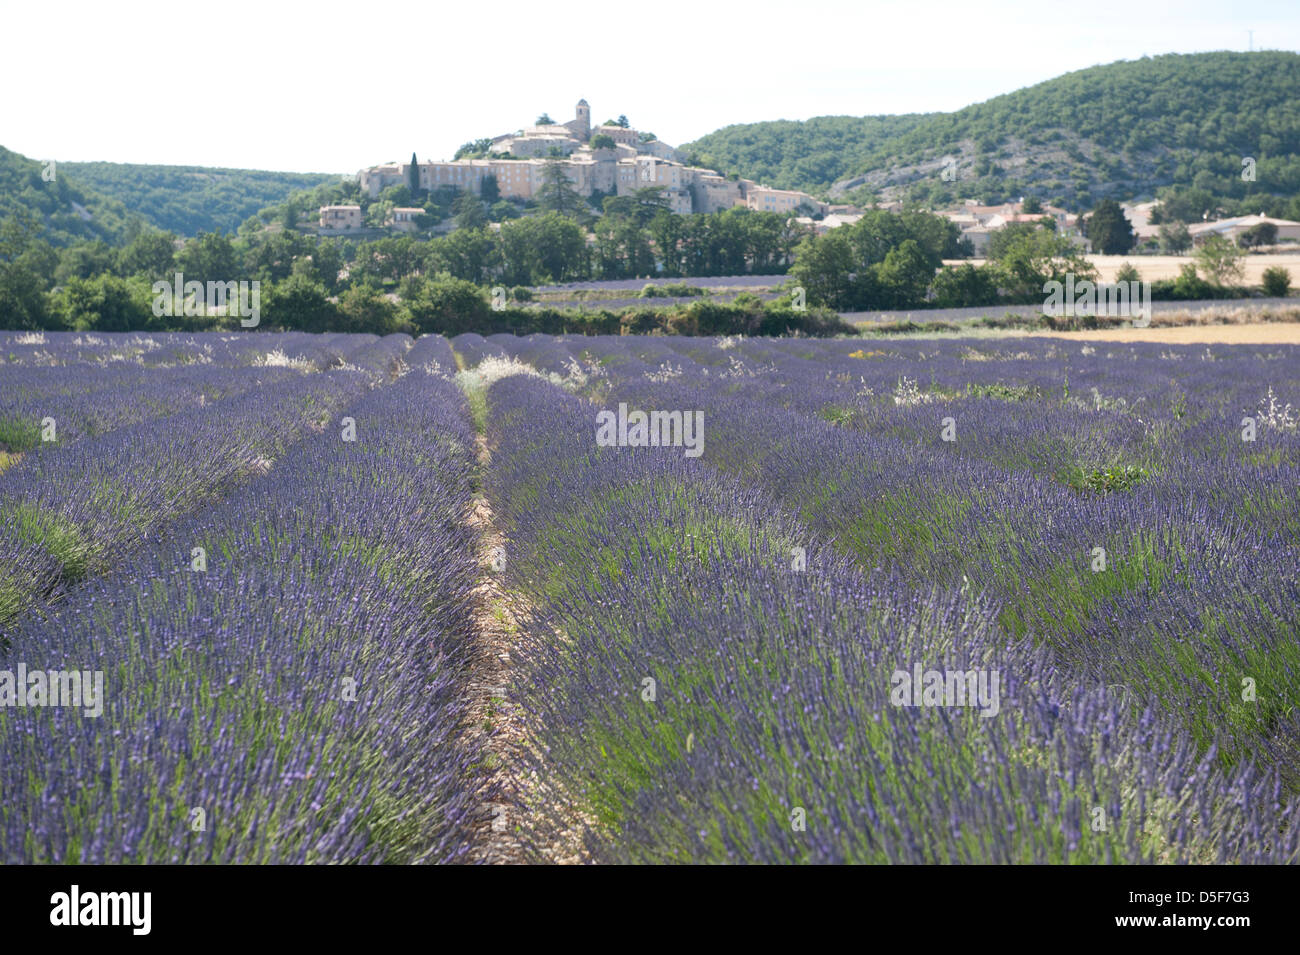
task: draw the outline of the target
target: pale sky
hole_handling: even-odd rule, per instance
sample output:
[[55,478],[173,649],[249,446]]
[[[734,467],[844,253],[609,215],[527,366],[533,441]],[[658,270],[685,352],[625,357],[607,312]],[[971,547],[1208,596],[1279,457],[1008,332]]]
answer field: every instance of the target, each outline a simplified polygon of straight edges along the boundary
[[448,158],[466,140],[510,132],[548,111],[558,122],[570,119],[578,98],[590,101],[594,124],[621,114],[675,146],[731,123],[832,115],[949,111],[1077,69],[1146,55],[1246,49],[1253,29],[1255,49],[1300,50],[1300,4],[1295,0],[1209,2],[957,0],[749,2],[734,4],[506,0],[351,3],[229,0],[208,4],[139,0],[0,1],[0,144],[35,159],[88,160],[348,173],[389,160]]

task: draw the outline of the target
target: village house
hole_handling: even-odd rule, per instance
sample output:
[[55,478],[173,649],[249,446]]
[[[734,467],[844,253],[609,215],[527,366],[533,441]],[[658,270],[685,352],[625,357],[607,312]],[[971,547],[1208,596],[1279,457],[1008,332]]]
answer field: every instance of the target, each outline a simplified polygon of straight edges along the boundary
[[[852,225],[861,220],[863,214],[860,212],[836,211],[834,209],[819,220],[809,216],[799,216],[795,218],[796,223],[818,235],[824,234],[832,229],[847,225]],[[839,206],[839,210],[845,210],[852,207]]]
[[339,232],[358,230],[362,228],[362,213],[360,205],[329,205],[320,207],[319,212],[319,226],[322,231]]
[[745,191],[745,203],[748,208],[760,211],[787,213],[792,213],[801,206],[809,204],[809,197],[804,193],[792,190],[773,189],[753,184]]
[[424,209],[417,207],[395,207],[390,212],[386,221],[386,225],[399,231],[408,232],[416,232],[418,218],[424,214]]

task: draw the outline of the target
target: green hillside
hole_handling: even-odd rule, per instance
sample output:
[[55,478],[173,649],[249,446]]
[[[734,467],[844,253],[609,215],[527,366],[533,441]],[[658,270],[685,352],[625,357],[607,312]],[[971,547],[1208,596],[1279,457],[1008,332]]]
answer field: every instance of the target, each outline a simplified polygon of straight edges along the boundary
[[[1217,197],[1240,199],[1252,194],[1293,195],[1300,193],[1300,55],[1286,52],[1168,55],[1087,68],[950,113],[853,119],[841,117],[727,127],[684,147],[728,171],[825,196],[903,198],[934,202],[965,195],[993,203],[1025,194],[1083,209],[1102,197],[1126,198],[1153,195],[1162,188],[1196,189]],[[1243,156],[1257,160],[1255,182],[1242,181]],[[945,182],[940,175],[951,159],[956,162],[957,182]]]
[[139,226],[151,227],[188,237],[211,231],[234,233],[244,221],[266,208],[284,202],[291,194],[342,181],[341,175],[307,174],[181,166],[59,162],[47,173],[46,164],[0,147],[0,221],[22,210],[44,225],[44,236],[52,245],[63,246],[82,240],[102,240],[112,245],[124,244]]
[[54,245],[67,245],[79,240],[102,240],[111,244],[120,242],[125,235],[130,215],[122,202],[99,193],[74,176],[61,164],[56,164],[45,177],[45,164],[0,147],[0,222],[15,214],[25,212],[44,225],[44,237]]
[[144,165],[101,162],[59,164],[70,177],[107,197],[115,199],[156,227],[184,236],[213,231],[232,233],[247,219],[265,207],[282,202],[293,192],[339,181],[338,174],[293,173],[187,166]]
[[696,164],[739,174],[777,188],[791,188],[814,192],[826,190],[832,183],[855,174],[869,163],[881,144],[914,128],[928,114],[910,114],[894,116],[825,116],[802,121],[782,120],[727,126],[681,148]]

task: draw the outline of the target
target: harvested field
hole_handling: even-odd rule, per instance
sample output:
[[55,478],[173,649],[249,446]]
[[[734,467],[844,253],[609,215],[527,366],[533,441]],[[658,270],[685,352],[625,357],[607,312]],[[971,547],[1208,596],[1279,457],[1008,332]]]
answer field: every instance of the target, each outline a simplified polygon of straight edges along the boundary
[[1175,344],[1300,344],[1300,323],[1259,323],[1255,324],[1189,325],[1174,327],[1160,327],[1080,330],[1071,332],[1031,332],[1033,336],[1056,337],[1079,340],[1133,342],[1151,342]]

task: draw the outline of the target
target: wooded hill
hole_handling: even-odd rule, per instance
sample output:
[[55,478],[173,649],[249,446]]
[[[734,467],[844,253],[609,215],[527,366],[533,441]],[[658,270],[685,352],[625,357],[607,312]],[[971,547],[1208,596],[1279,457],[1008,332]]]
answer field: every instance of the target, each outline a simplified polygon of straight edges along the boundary
[[[872,196],[939,202],[970,196],[991,203],[1031,195],[1075,209],[1087,208],[1100,198],[1152,197],[1163,188],[1195,189],[1226,199],[1300,194],[1300,54],[1276,51],[1161,55],[1084,69],[953,112],[903,116],[821,117],[802,122],[778,121],[725,127],[683,147],[705,164],[782,187],[859,200]],[[1243,157],[1256,159],[1255,181],[1242,181]],[[956,163],[957,181],[945,181],[941,173],[951,160]]]
[[57,247],[83,240],[102,240],[112,245],[122,245],[141,229],[150,227],[188,238],[210,231],[236,232],[240,225],[263,209],[282,202],[296,192],[341,180],[338,175],[98,162],[57,162],[52,166],[0,147],[0,221],[22,210],[44,225],[44,237]]

